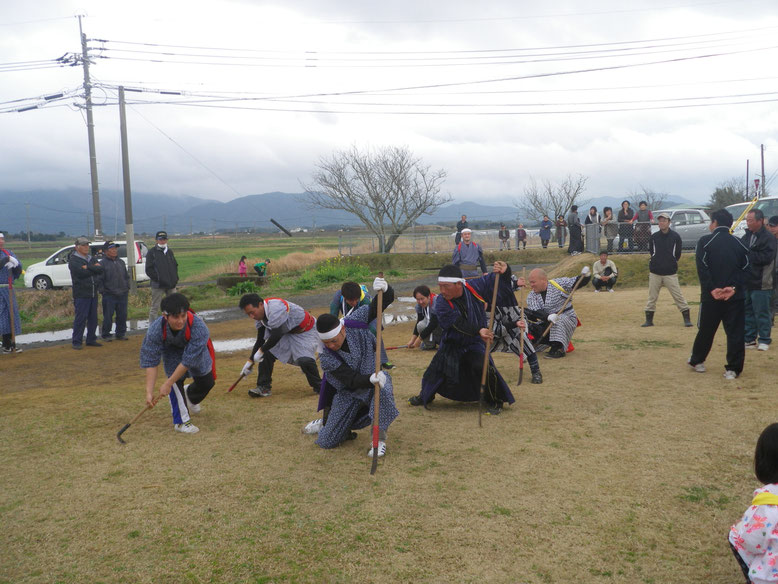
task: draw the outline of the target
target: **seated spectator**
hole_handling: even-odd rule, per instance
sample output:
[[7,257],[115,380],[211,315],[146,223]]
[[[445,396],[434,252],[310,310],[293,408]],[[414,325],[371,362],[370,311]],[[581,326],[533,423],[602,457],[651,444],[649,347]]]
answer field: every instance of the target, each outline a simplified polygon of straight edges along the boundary
[[618,272],[614,262],[608,258],[608,252],[603,250],[600,254],[599,260],[594,263],[592,271],[593,275],[592,283],[596,293],[604,288],[609,292],[613,292],[613,287],[616,283]]

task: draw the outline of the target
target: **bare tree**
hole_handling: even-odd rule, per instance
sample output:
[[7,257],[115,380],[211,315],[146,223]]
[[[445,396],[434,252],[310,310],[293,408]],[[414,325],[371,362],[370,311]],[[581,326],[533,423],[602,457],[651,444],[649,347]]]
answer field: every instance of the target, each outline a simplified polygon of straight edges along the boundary
[[523,198],[519,201],[514,201],[514,206],[528,218],[535,218],[540,219],[544,214],[554,219],[560,215],[565,215],[572,205],[580,203],[580,198],[584,191],[588,178],[581,175],[575,177],[569,175],[561,182],[556,184],[546,178],[540,185],[534,177],[530,177],[530,183],[524,190]]
[[447,175],[444,170],[433,171],[405,147],[385,147],[373,152],[359,150],[355,145],[347,150],[335,151],[330,157],[321,157],[312,176],[311,183],[303,186],[313,206],[325,209],[345,210],[357,216],[364,225],[378,237],[381,252],[388,253],[400,235],[413,225],[421,215],[434,213],[440,206],[450,201],[452,196],[440,194],[440,188]]
[[711,209],[715,210],[720,209],[732,204],[736,203],[749,201],[753,193],[746,194],[746,185],[743,179],[739,177],[734,177],[719,184],[711,195],[709,202]]
[[627,198],[636,202],[642,201],[646,201],[649,210],[654,211],[660,209],[668,197],[668,193],[654,191],[653,189],[640,185],[640,191],[630,191]]

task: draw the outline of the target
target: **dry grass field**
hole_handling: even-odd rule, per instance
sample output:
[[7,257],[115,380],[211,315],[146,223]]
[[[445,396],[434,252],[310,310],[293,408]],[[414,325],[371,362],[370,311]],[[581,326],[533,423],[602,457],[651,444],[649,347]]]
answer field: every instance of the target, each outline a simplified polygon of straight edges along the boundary
[[[408,406],[431,354],[394,350],[396,397],[401,415],[389,430],[389,451],[374,477],[369,475],[368,430],[337,450],[323,451],[299,431],[315,414],[316,400],[298,369],[277,365],[272,398],[249,399],[247,381],[230,394],[225,391],[237,376],[246,354],[219,355],[219,380],[195,421],[202,431],[196,435],[174,434],[166,402],[147,413],[123,435],[129,444],[119,445],[114,434],[143,407],[143,374],[136,362],[141,338],[76,353],[64,345],[0,357],[0,582],[31,583],[499,582],[504,583],[731,583],[743,581],[726,541],[728,529],[746,507],[757,484],[751,470],[753,449],[758,434],[773,417],[775,352],[748,352],[744,375],[734,382],[722,379],[724,334],[721,330],[705,374],[694,373],[685,364],[696,329],[686,329],[666,290],[662,292],[653,329],[641,328],[646,291],[634,288],[612,294],[581,291],[574,301],[583,324],[574,337],[575,351],[560,361],[541,359],[544,385],[517,384],[517,360],[502,353],[495,360],[516,394],[517,404],[478,426],[476,406],[436,400],[428,410]],[[254,330],[249,319],[212,325],[214,339],[247,338]],[[410,335],[409,323],[386,328],[387,345],[403,344]],[[686,299],[697,300],[698,290],[689,286]]]

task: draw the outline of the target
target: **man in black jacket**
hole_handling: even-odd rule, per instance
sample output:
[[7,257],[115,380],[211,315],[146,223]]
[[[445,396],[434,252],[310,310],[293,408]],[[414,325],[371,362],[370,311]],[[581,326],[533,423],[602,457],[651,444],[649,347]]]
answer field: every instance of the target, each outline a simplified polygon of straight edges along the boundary
[[151,282],[152,297],[149,315],[149,325],[157,318],[162,298],[177,291],[176,287],[178,280],[177,262],[172,251],[168,246],[168,237],[166,231],[158,231],[155,236],[156,244],[146,255],[146,272]]
[[461,220],[457,222],[456,227],[457,233],[455,237],[455,244],[457,244],[461,241],[462,235],[462,230],[469,227],[466,215],[462,215]]
[[666,287],[670,293],[677,307],[682,314],[685,326],[691,328],[690,309],[681,291],[677,275],[678,262],[682,253],[682,241],[680,235],[670,228],[670,215],[666,213],[660,213],[657,220],[660,230],[652,234],[648,240],[650,257],[649,268],[649,295],[645,310],[646,322],[640,326],[645,327],[653,326],[653,318],[659,293],[662,286]]
[[118,256],[119,245],[112,241],[108,241],[103,244],[103,252],[104,256],[99,262],[103,269],[101,284],[103,318],[101,339],[109,343],[112,339],[111,329],[113,324],[114,313],[116,318],[116,330],[115,334],[117,340],[126,340],[128,295],[130,286],[128,273],[126,265]]
[[710,228],[712,234],[702,237],[698,242],[696,250],[696,261],[701,290],[699,328],[688,363],[698,372],[705,372],[704,363],[710,351],[719,323],[723,323],[725,333],[727,337],[727,361],[724,375],[725,379],[735,379],[743,370],[745,356],[744,339],[745,320],[744,315],[744,294],[743,285],[749,264],[747,248],[728,231],[734,218],[725,208],[712,213]]
[[768,350],[771,340],[771,313],[770,309],[773,286],[776,250],[776,239],[764,226],[765,221],[763,212],[757,209],[747,212],[747,231],[740,241],[748,248],[749,270],[746,276],[745,287],[745,348],[756,348],[761,351]]
[[69,257],[68,264],[72,282],[72,290],[74,305],[74,317],[72,337],[72,345],[74,349],[81,350],[83,341],[84,331],[86,327],[86,345],[98,347],[102,346],[97,340],[97,308],[98,292],[103,269],[96,258],[90,255],[90,241],[85,237],[78,237],[75,241],[75,249]]

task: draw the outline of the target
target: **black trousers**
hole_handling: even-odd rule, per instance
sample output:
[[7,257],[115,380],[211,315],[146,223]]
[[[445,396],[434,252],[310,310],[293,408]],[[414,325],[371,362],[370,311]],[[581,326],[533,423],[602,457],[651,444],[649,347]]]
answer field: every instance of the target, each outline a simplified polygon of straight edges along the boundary
[[[268,351],[264,356],[263,360],[257,365],[257,386],[271,389],[272,385],[272,375],[276,359],[273,354]],[[308,382],[312,389],[318,393],[321,385],[321,379],[318,368],[314,359],[304,357],[297,360],[295,365],[299,366],[305,375]]]
[[601,288],[612,289],[616,283],[617,277],[611,277],[608,281],[604,281],[600,279],[592,278],[592,284],[596,290],[600,290]]
[[705,361],[711,349],[715,335],[721,322],[722,322],[727,339],[726,369],[739,374],[743,371],[745,356],[745,315],[744,300],[731,300],[725,301],[707,300],[700,303],[698,332],[693,345],[690,365],[696,365]]
[[[192,404],[198,404],[203,401],[215,384],[212,371],[204,376],[195,376],[189,386],[187,395]],[[186,378],[178,380],[177,385],[182,393],[185,384]]]

